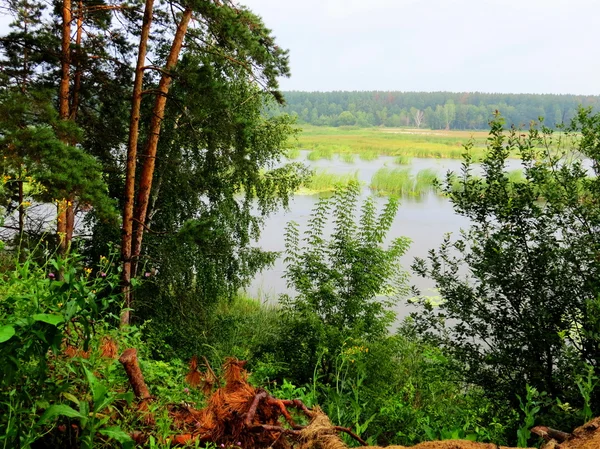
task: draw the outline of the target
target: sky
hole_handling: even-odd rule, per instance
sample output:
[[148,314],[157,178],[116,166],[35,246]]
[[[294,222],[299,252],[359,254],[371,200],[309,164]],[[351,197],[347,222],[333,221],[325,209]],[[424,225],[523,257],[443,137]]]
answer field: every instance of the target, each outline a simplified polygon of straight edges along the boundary
[[[279,45],[290,50],[291,78],[280,80],[282,90],[325,91],[344,90],[443,91],[468,92],[600,94],[600,0],[236,0],[262,17],[266,25],[272,29]],[[6,32],[9,17],[0,17],[0,32]]]
[[600,94],[600,1],[596,0],[237,0],[263,18],[266,25],[271,28],[280,46],[290,50],[291,78],[281,80],[282,90],[324,91],[343,90],[446,91],[469,91],[515,93],[545,93]]

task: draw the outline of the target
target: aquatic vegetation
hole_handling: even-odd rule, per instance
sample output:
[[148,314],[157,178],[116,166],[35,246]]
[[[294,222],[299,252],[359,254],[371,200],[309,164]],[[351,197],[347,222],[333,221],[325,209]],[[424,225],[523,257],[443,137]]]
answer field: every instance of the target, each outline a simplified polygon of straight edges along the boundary
[[412,159],[410,156],[404,155],[400,155],[395,158],[395,163],[401,165],[408,165],[411,163]]
[[354,154],[347,153],[343,153],[339,155],[341,161],[348,163],[354,163],[356,158],[356,155]]
[[359,153],[359,156],[361,160],[368,161],[376,160],[379,156],[379,155],[380,154],[375,151],[371,150],[366,150],[368,151],[363,151]]
[[431,169],[425,169],[420,171],[414,176],[409,168],[399,169],[388,168],[386,167],[378,170],[372,178],[370,188],[380,194],[385,195],[414,196],[421,196],[433,190],[437,179],[437,175],[435,171]]
[[341,174],[328,172],[323,170],[324,171],[316,171],[307,183],[296,193],[303,194],[312,194],[331,191],[333,191],[337,185],[346,185],[352,181],[358,181],[358,171],[351,173],[343,173]]
[[329,148],[320,148],[312,151],[308,154],[307,159],[310,161],[315,161],[323,159],[331,160],[333,157],[333,150]]
[[286,158],[292,160],[297,159],[300,157],[301,153],[299,148],[290,148],[286,153]]

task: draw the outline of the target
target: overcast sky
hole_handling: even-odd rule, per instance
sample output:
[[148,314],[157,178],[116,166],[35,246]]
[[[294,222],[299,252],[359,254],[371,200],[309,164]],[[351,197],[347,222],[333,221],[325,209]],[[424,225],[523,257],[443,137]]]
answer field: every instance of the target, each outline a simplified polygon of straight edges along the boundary
[[[279,45],[290,50],[292,78],[280,80],[282,89],[314,91],[351,90],[444,91],[479,91],[484,92],[600,94],[600,0],[236,0],[259,14],[273,31]],[[6,33],[8,17],[0,17],[0,30]]]
[[600,94],[600,0],[237,0],[264,18],[267,26],[272,29],[280,45],[290,50],[292,77],[281,81],[283,90],[320,90],[479,91],[490,92]]

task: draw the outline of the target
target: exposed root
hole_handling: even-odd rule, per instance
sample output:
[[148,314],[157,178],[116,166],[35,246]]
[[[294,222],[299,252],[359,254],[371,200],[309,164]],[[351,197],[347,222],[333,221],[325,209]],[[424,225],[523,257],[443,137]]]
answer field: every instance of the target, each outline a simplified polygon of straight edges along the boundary
[[[225,384],[213,391],[213,387],[219,382],[205,359],[207,372],[201,373],[198,369],[198,359],[193,359],[186,380],[193,386],[205,387],[210,394],[206,408],[197,410],[187,405],[169,406],[169,414],[179,434],[171,439],[172,445],[185,445],[191,442],[211,442],[220,446],[238,446],[256,449],[347,449],[348,447],[340,437],[340,433],[346,433],[364,446],[364,441],[349,429],[333,425],[328,417],[316,406],[312,411],[299,400],[281,400],[273,397],[265,390],[253,387],[247,383],[248,374],[244,368],[246,362],[228,358],[223,367]],[[600,449],[600,418],[596,418],[577,429],[571,434],[540,426],[533,428],[532,432],[547,440],[541,449]],[[120,358],[142,410],[144,406],[151,397],[138,365],[135,349],[127,349]],[[458,440],[447,440],[420,443],[411,449],[512,449],[490,443],[480,443]],[[296,409],[311,420],[308,426],[300,426],[293,419],[289,408]],[[140,432],[134,432],[133,437],[140,444],[145,438]],[[403,446],[388,446],[389,449],[409,449]],[[364,449],[382,449],[376,446],[365,446]]]

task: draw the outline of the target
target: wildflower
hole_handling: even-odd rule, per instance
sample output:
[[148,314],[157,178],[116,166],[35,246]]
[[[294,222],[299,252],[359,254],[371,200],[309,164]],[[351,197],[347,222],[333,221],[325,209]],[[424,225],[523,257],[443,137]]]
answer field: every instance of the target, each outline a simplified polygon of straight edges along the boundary
[[236,444],[237,446],[241,446],[241,442],[238,441]]
[[54,279],[55,278],[55,274],[53,273],[49,273],[48,276],[50,279]]
[[188,389],[187,387],[183,389],[184,393],[189,394],[189,387]]
[[86,268],[88,267],[84,268],[84,271],[87,277],[88,276],[91,274],[92,270],[91,268]]
[[58,307],[62,307],[63,305],[63,303],[58,303],[58,305],[57,303]]
[[225,446],[222,442],[220,446],[221,447],[225,447]]
[[104,272],[101,272],[99,273],[100,277],[104,278],[108,275]]
[[151,274],[150,272],[145,272],[144,275],[145,278],[149,278]]

